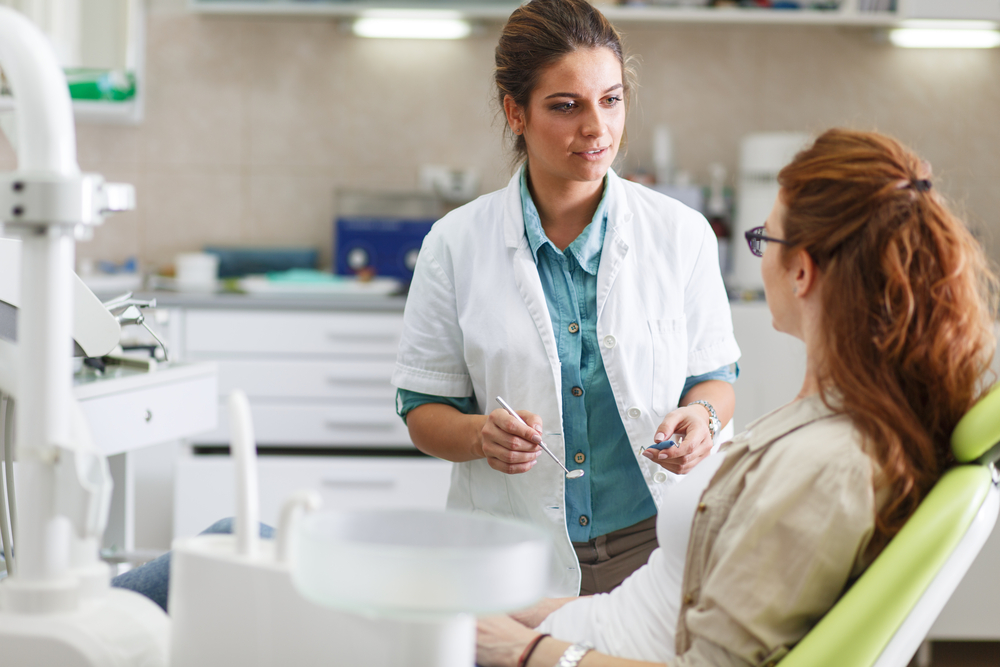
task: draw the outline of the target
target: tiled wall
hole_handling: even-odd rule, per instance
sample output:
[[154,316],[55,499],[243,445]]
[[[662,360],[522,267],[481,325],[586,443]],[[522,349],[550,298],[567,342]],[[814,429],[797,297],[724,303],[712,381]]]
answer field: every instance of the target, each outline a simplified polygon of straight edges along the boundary
[[[79,255],[117,261],[134,254],[151,266],[170,262],[174,254],[210,243],[318,245],[328,258],[336,188],[416,189],[420,163],[476,168],[482,174],[484,191],[502,186],[510,172],[492,107],[489,81],[498,26],[489,26],[473,39],[457,42],[366,41],[344,34],[333,20],[203,16],[187,13],[184,0],[151,0],[148,26],[147,117],[139,127],[78,124],[80,166],[137,185],[139,209],[110,219],[92,243],[79,246]],[[903,51],[878,42],[868,30],[825,27],[625,25],[629,46],[640,59],[640,91],[628,125],[630,145],[619,171],[651,168],[652,127],[663,122],[673,128],[679,165],[704,181],[709,163],[722,162],[734,173],[740,137],[759,130],[820,130],[833,124],[880,130],[900,136],[933,163],[938,187],[961,205],[995,259],[1000,257],[1000,51]],[[9,147],[0,148],[0,168],[13,163]]]

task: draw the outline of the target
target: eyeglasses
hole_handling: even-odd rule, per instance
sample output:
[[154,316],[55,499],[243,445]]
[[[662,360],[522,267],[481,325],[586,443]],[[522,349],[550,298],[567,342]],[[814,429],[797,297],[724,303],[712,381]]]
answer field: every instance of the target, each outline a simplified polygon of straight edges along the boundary
[[789,241],[766,236],[763,233],[765,229],[764,226],[758,226],[745,232],[745,236],[750,250],[752,254],[758,257],[763,257],[763,241],[779,243],[786,245],[790,245]]

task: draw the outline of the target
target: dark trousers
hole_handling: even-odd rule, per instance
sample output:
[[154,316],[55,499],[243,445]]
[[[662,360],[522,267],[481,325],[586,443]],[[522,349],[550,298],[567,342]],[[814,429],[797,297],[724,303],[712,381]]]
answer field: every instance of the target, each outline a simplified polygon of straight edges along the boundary
[[636,524],[595,538],[587,542],[573,543],[581,568],[581,596],[609,592],[622,583],[629,575],[647,562],[651,554],[658,546],[656,534],[656,515]]

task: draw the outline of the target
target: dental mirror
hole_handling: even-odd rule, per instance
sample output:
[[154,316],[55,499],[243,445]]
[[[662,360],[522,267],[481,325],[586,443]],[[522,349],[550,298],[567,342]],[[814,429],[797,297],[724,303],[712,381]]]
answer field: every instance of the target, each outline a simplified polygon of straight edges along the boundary
[[[567,479],[577,479],[584,476],[585,471],[581,469],[570,471],[541,440],[539,446],[565,471]],[[496,399],[500,406],[513,417],[523,424],[528,425],[524,421],[503,398],[497,395]]]

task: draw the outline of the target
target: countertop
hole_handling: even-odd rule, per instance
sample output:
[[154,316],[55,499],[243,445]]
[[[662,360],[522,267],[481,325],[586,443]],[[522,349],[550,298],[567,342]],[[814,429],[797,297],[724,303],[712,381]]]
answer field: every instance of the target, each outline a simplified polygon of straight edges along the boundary
[[366,311],[383,312],[403,311],[406,296],[361,295],[353,294],[278,294],[256,295],[226,292],[206,293],[157,290],[137,292],[133,295],[138,299],[156,299],[157,308],[231,309],[316,310]]
[[[343,310],[385,312],[403,311],[406,300],[406,295],[310,294],[247,294],[221,291],[212,293],[184,292],[165,290],[147,290],[134,293],[137,299],[156,299],[157,307],[167,308],[242,309],[309,310]],[[746,308],[753,309],[766,308],[765,300],[750,300],[734,299],[729,303],[733,309]],[[118,295],[100,293],[97,297],[105,299]]]

